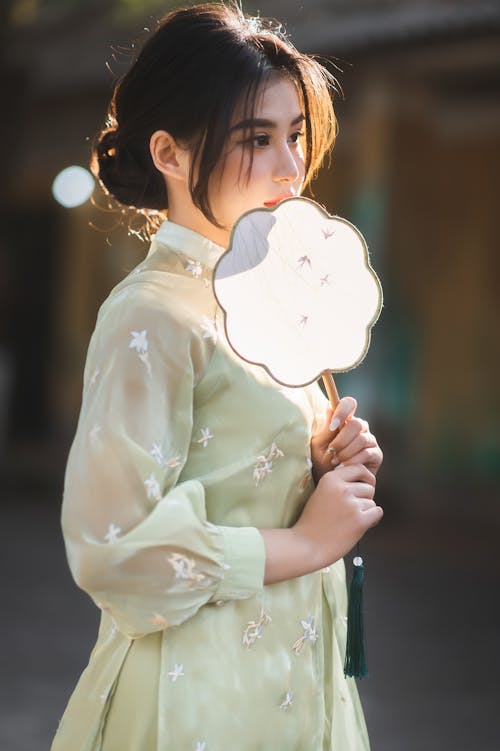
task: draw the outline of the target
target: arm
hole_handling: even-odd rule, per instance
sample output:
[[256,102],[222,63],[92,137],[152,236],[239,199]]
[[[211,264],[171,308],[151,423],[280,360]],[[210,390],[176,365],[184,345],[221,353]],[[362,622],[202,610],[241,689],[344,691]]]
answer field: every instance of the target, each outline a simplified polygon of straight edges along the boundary
[[166,311],[159,295],[147,287],[131,290],[126,301],[112,301],[100,315],[90,346],[85,372],[85,389],[77,432],[70,451],[65,478],[62,520],[69,565],[76,582],[103,608],[109,612],[122,632],[136,636],[181,623],[210,601],[251,597],[262,589],[265,557],[263,538],[255,528],[232,528],[210,525],[206,519],[203,485],[196,480],[178,481],[192,438],[192,396],[197,374],[205,369],[212,351],[210,343]]

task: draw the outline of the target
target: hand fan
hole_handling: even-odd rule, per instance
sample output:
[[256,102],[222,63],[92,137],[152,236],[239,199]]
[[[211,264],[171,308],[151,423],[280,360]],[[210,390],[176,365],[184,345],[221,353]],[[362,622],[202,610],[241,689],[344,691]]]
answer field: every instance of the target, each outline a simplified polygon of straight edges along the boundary
[[[214,271],[214,288],[216,297],[224,313],[227,338],[234,351],[244,360],[262,366],[278,383],[291,387],[304,386],[322,377],[333,409],[339,398],[331,372],[343,372],[358,366],[369,348],[371,329],[380,314],[382,302],[381,285],[369,262],[368,250],[362,234],[347,220],[330,215],[313,200],[302,198],[288,198],[274,207],[254,210],[242,215],[233,229],[229,250],[221,256]],[[360,600],[363,572],[362,559],[356,556],[351,595],[356,591]],[[363,654],[353,668],[351,655],[346,657],[345,674],[361,676],[367,673]],[[350,601],[349,626],[362,619],[360,611],[354,618]],[[353,642],[348,628],[348,656]]]

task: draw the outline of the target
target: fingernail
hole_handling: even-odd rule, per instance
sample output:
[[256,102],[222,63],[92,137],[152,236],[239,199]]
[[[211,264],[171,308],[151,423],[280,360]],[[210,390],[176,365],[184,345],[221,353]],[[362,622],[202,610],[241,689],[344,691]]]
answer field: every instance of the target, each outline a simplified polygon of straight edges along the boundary
[[331,431],[335,431],[340,425],[340,422],[339,418],[335,418],[337,417],[333,418],[330,424],[329,428]]

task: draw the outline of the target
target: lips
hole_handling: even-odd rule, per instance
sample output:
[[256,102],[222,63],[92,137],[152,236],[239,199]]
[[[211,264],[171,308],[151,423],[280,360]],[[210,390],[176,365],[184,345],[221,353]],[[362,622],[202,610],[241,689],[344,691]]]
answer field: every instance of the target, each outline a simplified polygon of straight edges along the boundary
[[270,208],[276,205],[282,201],[288,198],[290,198],[294,196],[294,194],[290,193],[285,193],[287,194],[282,194],[277,197],[276,198],[269,201],[264,202],[264,206],[268,208]]

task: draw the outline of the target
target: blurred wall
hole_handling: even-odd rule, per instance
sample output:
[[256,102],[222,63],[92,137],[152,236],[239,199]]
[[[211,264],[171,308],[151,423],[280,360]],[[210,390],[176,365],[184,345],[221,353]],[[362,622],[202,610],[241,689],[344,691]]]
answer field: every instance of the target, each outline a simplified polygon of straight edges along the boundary
[[[337,377],[340,391],[358,397],[361,412],[369,417],[387,456],[381,481],[387,505],[395,511],[445,515],[451,507],[467,516],[487,512],[500,518],[495,487],[500,473],[499,420],[499,338],[496,332],[499,267],[495,221],[498,208],[496,181],[500,166],[500,4],[493,2],[419,3],[415,1],[300,2],[259,2],[262,15],[276,15],[285,21],[298,48],[334,58],[345,96],[335,98],[340,130],[331,166],[320,174],[314,196],[330,210],[351,220],[363,231],[384,287],[385,305],[366,360],[356,371]],[[29,1],[4,6],[1,81],[9,103],[1,122],[4,175],[0,231],[0,469],[4,487],[11,497],[21,486],[52,489],[58,503],[66,455],[78,418],[85,352],[99,306],[113,285],[144,256],[148,248],[117,225],[98,190],[94,194],[100,210],[88,202],[77,209],[62,209],[51,196],[51,183],[63,166],[88,163],[89,141],[102,123],[114,77],[127,66],[129,41],[147,33],[142,28],[171,3]],[[244,6],[254,12],[256,2]]]

